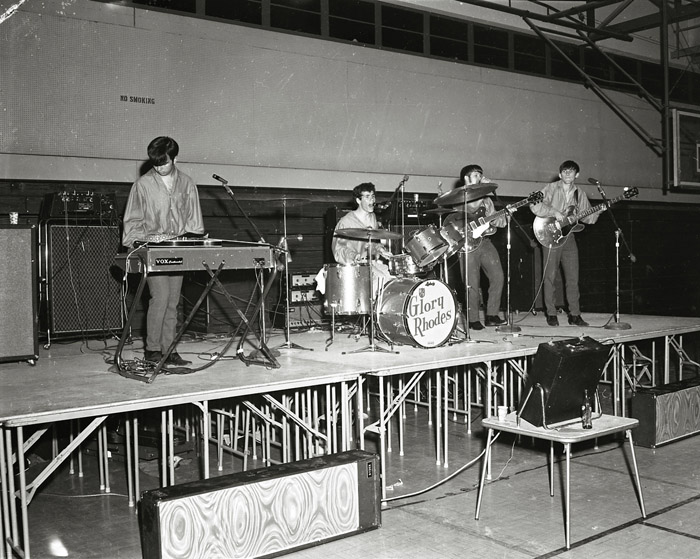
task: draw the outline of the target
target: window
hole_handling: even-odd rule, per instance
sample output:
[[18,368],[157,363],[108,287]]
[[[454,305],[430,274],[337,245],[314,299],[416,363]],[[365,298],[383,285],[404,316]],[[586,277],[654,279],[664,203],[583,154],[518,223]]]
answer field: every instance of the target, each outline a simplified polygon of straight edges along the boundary
[[502,68],[509,68],[509,35],[507,31],[491,27],[486,27],[478,25],[474,25],[474,63]]
[[438,57],[467,62],[469,58],[468,37],[469,39],[469,25],[462,21],[434,16],[430,16],[429,54]]
[[417,53],[421,53],[424,51],[423,42],[423,14],[415,11],[401,9],[386,5],[382,5],[381,15],[382,17],[382,25],[381,29],[382,37],[382,46],[393,49]]

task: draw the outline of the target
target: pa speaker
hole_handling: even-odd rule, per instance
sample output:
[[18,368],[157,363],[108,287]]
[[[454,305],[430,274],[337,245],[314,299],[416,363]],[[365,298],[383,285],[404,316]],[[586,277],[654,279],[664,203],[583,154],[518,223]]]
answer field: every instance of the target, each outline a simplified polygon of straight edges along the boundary
[[37,303],[38,283],[37,260],[37,235],[35,226],[17,225],[0,225],[0,299],[0,362],[11,361],[33,360],[38,359],[38,318]]
[[586,390],[592,401],[603,371],[609,352],[608,347],[589,337],[582,337],[540,344],[528,374],[525,390],[526,395],[518,415],[535,426],[545,426],[581,417],[581,411]]
[[380,526],[380,485],[377,455],[359,450],[320,457],[147,491],[142,494],[140,505],[140,520],[143,556],[152,559],[207,559],[215,557],[240,557],[253,558],[274,556],[376,528]]
[[46,251],[46,277],[48,306],[46,310],[47,330],[50,334],[86,334],[92,332],[104,332],[122,329],[122,311],[120,301],[121,290],[119,280],[112,276],[110,269],[120,246],[120,236],[118,227],[105,225],[49,224],[44,226],[42,237]]

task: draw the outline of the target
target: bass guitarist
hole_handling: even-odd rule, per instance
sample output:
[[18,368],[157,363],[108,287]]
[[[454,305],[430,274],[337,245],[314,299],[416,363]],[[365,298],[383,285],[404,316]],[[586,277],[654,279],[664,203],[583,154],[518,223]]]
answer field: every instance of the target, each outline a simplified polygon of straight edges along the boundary
[[[568,312],[568,324],[578,326],[588,326],[581,316],[579,301],[579,261],[577,244],[572,231],[561,245],[542,246],[542,252],[544,265],[543,280],[544,299],[547,324],[554,327],[559,325],[555,302],[555,278],[560,265],[563,271]],[[541,202],[530,206],[533,213],[538,217],[562,219],[568,216],[580,214],[590,209],[591,205],[585,193],[574,184],[581,168],[575,161],[567,160],[559,166],[559,180],[548,184],[541,190],[543,197]],[[592,224],[596,222],[600,214],[593,213],[581,219],[581,223]]]

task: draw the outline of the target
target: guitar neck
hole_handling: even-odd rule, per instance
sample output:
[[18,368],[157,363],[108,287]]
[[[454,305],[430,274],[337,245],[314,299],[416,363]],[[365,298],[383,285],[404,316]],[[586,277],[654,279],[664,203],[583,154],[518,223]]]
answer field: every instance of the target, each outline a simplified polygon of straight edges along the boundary
[[516,203],[509,205],[504,209],[494,213],[486,217],[480,218],[475,221],[471,222],[470,225],[473,228],[478,226],[482,224],[488,223],[501,217],[507,214],[507,212],[515,210],[529,203],[529,199],[527,198]]
[[622,195],[608,201],[608,203],[603,202],[573,216],[571,216],[564,219],[569,223],[574,223],[579,220],[595,213],[608,209],[609,205],[616,203],[626,197]]

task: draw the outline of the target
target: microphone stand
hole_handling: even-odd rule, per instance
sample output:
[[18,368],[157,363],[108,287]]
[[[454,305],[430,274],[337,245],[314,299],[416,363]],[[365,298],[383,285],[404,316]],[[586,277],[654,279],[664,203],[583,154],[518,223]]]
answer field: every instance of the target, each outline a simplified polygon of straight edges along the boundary
[[629,249],[621,229],[610,207],[611,205],[599,181],[589,178],[590,184],[595,184],[603,200],[608,207],[608,212],[616,229],[615,234],[616,266],[616,300],[615,321],[607,323],[604,327],[605,329],[618,330],[624,330],[631,329],[630,323],[620,322],[620,238],[622,237],[631,259],[635,260],[634,256]]
[[[268,360],[274,368],[280,367],[275,358],[274,350],[270,350],[266,344],[266,338],[265,319],[266,315],[265,300],[272,282],[278,272],[277,267],[275,267],[274,272],[266,286],[259,284],[260,290],[260,299],[255,310],[252,314],[253,317],[259,313],[260,326],[261,333],[259,339],[259,347],[252,355],[256,353],[262,353]],[[241,213],[246,219],[252,227],[257,235],[261,244],[268,244],[254,223],[240,205],[232,190],[228,186],[228,181],[214,173],[211,177],[220,182]],[[260,362],[243,356],[242,345],[246,338],[253,321],[246,324],[246,328],[241,338],[237,352],[240,358],[247,364],[259,364],[266,365],[266,361]],[[289,254],[285,251],[285,260]],[[285,232],[285,243],[286,241],[286,230]]]
[[245,218],[251,226],[257,235],[260,243],[264,244],[268,244],[265,240],[255,224],[248,215],[243,209],[239,203],[233,192],[228,185],[228,181],[219,176],[214,173],[213,178],[220,182],[230,197],[234,202],[238,208],[241,213]]
[[506,319],[506,324],[498,326],[496,329],[497,332],[512,333],[520,332],[521,328],[513,324],[512,317],[510,299],[511,266],[511,213],[509,210],[506,214],[507,226],[507,296]]

